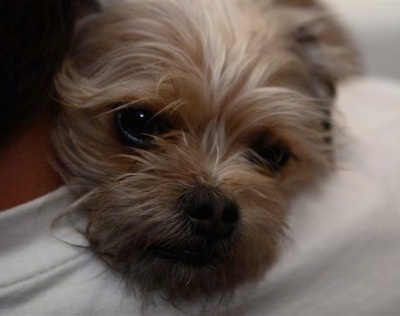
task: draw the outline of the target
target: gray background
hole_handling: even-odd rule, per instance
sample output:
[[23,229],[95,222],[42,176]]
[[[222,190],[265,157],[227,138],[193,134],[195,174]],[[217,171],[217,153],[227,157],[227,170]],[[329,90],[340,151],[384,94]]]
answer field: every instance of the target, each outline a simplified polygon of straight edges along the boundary
[[359,1],[341,0],[323,0],[333,10],[336,15],[349,29],[360,48],[362,54],[365,72],[367,74],[376,75],[386,77],[394,77],[400,79],[400,0],[377,0],[373,1],[363,0]]

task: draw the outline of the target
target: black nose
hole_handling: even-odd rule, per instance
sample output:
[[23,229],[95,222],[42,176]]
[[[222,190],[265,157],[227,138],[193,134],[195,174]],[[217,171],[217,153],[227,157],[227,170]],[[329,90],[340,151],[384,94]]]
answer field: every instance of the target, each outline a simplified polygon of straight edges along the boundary
[[231,199],[217,189],[200,186],[184,194],[181,198],[181,205],[188,218],[193,224],[196,233],[202,236],[210,239],[221,238],[226,238],[231,236],[234,230],[239,217],[239,212],[237,204]]

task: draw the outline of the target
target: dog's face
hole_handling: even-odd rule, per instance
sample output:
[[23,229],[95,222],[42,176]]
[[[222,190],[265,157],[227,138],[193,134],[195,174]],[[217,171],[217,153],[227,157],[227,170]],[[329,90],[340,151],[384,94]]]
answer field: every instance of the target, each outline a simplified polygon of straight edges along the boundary
[[96,253],[124,275],[129,285],[137,286],[145,293],[161,289],[171,301],[227,293],[239,285],[261,277],[265,271],[275,260],[284,231],[287,207],[293,192],[316,171],[330,167],[330,105],[336,81],[354,71],[354,62],[339,29],[310,0],[291,8],[283,2],[186,2],[111,3],[103,12],[83,20],[79,26],[73,51],[58,79],[58,89],[64,104],[54,142],[69,181],[83,185],[87,192],[80,205],[87,217],[87,238]]

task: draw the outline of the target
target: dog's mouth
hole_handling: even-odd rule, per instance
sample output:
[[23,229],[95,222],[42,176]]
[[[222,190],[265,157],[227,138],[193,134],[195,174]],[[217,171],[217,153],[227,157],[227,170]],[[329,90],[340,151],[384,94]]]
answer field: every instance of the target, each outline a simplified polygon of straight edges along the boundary
[[220,244],[218,245],[209,246],[203,247],[190,247],[180,248],[172,249],[174,248],[151,247],[150,250],[153,255],[163,260],[167,260],[174,263],[183,263],[193,265],[207,265],[212,264],[221,257],[228,251],[228,245],[224,244]]
[[191,264],[207,264],[211,263],[216,257],[210,253],[202,250],[189,249],[181,250],[174,250],[158,249],[154,250],[154,254],[158,257],[164,259],[175,262],[183,262]]

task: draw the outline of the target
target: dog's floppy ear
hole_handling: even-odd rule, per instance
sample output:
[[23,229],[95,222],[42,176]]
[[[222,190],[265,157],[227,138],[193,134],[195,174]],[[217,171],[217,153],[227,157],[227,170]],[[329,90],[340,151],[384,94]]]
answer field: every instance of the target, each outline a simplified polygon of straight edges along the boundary
[[308,79],[299,84],[306,85],[307,90],[317,101],[321,108],[324,118],[321,124],[322,129],[327,133],[324,137],[325,142],[331,143],[332,139],[331,133],[332,119],[332,105],[336,92],[336,86],[340,81],[358,73],[360,69],[359,56],[354,44],[340,24],[333,18],[322,4],[313,0],[273,0],[274,13],[276,17],[280,22],[280,26],[283,31],[288,43],[286,49],[298,56],[305,66]]
[[284,24],[286,35],[290,37],[289,41],[290,45],[289,49],[301,58],[306,66],[311,78],[315,96],[327,100],[331,99],[335,94],[335,85],[341,80],[351,75],[358,73],[360,66],[358,57],[358,53],[347,34],[336,20],[331,16],[323,5],[313,0],[274,0],[274,5],[281,20]]

